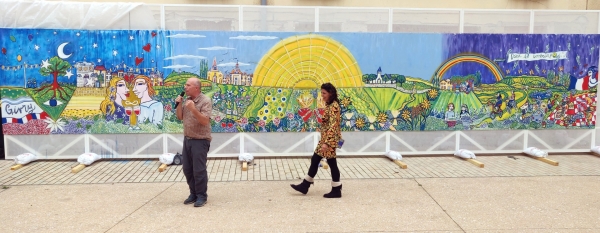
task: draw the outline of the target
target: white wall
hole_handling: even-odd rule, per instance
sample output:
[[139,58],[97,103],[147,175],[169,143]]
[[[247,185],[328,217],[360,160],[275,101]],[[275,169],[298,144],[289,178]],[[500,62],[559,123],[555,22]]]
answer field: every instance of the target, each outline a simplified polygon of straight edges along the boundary
[[[420,0],[354,0],[266,0],[267,5],[282,6],[330,6],[353,7],[383,7],[406,8],[458,8],[481,9],[544,9],[567,10],[595,10],[600,9],[600,0]],[[151,4],[206,4],[229,5],[260,5],[262,0],[130,0],[127,2],[139,2]],[[84,2],[112,2],[110,1],[84,0],[77,0]]]

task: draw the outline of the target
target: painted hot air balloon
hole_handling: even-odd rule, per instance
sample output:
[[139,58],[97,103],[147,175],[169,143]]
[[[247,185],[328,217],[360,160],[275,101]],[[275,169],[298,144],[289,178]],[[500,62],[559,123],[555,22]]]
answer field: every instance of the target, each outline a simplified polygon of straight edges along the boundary
[[22,56],[20,55],[17,56],[17,60],[19,63],[22,59]]

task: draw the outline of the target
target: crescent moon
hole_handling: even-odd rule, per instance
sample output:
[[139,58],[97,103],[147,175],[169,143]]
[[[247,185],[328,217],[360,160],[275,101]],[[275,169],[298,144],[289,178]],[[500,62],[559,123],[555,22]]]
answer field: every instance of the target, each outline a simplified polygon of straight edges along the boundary
[[72,53],[68,55],[67,56],[64,52],[64,48],[68,43],[69,45],[69,42],[65,42],[58,46],[57,51],[58,55],[61,59],[65,59],[69,58],[72,54]]

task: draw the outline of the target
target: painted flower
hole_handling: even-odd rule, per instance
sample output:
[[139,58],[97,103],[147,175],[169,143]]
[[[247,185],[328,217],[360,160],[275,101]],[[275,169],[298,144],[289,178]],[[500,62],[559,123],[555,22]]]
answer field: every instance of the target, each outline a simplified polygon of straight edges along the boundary
[[431,107],[431,103],[427,100],[425,100],[421,103],[421,107],[425,110],[429,109]]
[[49,126],[45,127],[51,130],[51,132],[58,131],[64,131],[64,129],[63,127],[67,124],[60,118],[55,121],[53,119],[49,118],[44,120],[48,125]]
[[387,119],[387,115],[383,112],[379,112],[377,116],[376,117],[377,121],[381,123],[384,123]]
[[341,105],[345,107],[347,107],[352,104],[352,103],[350,99],[350,97],[344,97],[341,101]]
[[265,127],[266,123],[265,121],[261,119],[258,123],[259,127]]
[[274,126],[279,126],[280,122],[280,119],[277,117],[276,116],[273,120],[273,123],[276,125]]
[[431,99],[435,99],[438,95],[438,94],[437,90],[433,89],[432,89],[427,92],[429,93],[427,93],[429,98]]
[[411,115],[409,111],[408,110],[404,110],[402,113],[402,119],[406,120],[410,119]]
[[214,118],[215,123],[216,122],[220,122],[222,119],[222,117],[218,115]]
[[357,119],[355,124],[357,128],[362,128],[364,127],[366,122],[365,122],[364,118],[359,118]]
[[171,112],[172,110],[172,108],[171,104],[167,104],[166,106],[165,104],[164,110],[168,112]]
[[289,120],[293,120],[294,118],[294,114],[292,113],[287,113],[287,116]]
[[226,123],[224,122],[222,122],[221,125],[222,128],[225,128],[226,127]]

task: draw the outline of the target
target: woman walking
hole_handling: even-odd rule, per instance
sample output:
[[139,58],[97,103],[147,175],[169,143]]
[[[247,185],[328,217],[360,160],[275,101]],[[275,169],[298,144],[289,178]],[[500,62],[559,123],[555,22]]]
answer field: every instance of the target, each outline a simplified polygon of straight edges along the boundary
[[337,165],[336,156],[336,149],[341,138],[341,128],[340,124],[341,120],[341,110],[336,88],[330,83],[321,84],[321,95],[326,104],[326,105],[320,128],[321,138],[317,146],[311,159],[310,167],[307,175],[301,184],[296,185],[292,184],[291,187],[297,191],[306,194],[310,186],[314,182],[313,178],[317,173],[319,164],[322,158],[325,158],[331,169],[332,183],[332,188],[331,192],[323,195],[326,198],[341,198],[341,193],[342,185],[340,181],[340,172]]

